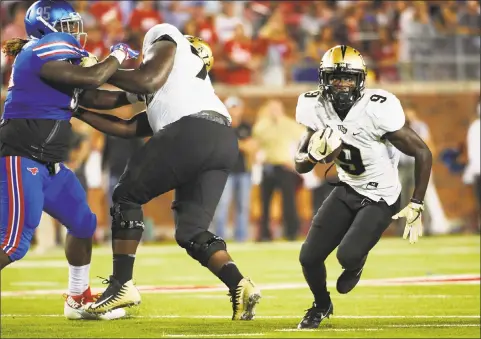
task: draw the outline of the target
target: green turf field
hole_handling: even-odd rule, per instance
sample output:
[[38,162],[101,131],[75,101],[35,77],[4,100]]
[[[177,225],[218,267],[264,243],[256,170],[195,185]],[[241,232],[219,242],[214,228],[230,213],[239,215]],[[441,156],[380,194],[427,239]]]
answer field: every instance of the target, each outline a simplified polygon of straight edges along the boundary
[[[397,238],[384,238],[370,255],[360,284],[349,295],[339,295],[335,290],[335,282],[341,271],[334,254],[328,259],[327,268],[335,315],[321,324],[321,328],[315,331],[296,331],[297,324],[312,301],[309,290],[304,282],[298,260],[300,242],[292,243],[284,242],[253,244],[228,244],[228,248],[244,274],[250,276],[262,289],[263,297],[257,311],[257,318],[251,322],[234,322],[230,321],[231,309],[226,290],[215,277],[185,254],[183,250],[173,245],[143,246],[139,251],[136,262],[135,280],[143,296],[142,304],[131,319],[112,321],[69,321],[63,318],[63,300],[60,296],[66,287],[68,270],[61,250],[42,256],[30,254],[20,262],[4,270],[1,277],[1,337],[109,338],[138,337],[207,337],[259,337],[263,338],[282,337],[430,337],[480,337],[480,242],[478,236],[423,238],[415,246]],[[91,276],[93,287],[103,287],[97,275],[107,277],[111,271],[110,248],[97,248],[94,252]]]

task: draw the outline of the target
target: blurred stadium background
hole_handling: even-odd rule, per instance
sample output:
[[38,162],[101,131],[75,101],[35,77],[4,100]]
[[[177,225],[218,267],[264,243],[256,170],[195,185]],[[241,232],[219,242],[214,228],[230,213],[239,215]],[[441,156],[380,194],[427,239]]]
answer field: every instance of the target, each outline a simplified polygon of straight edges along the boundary
[[[293,172],[292,156],[302,129],[293,120],[298,94],[317,88],[317,67],[322,54],[336,44],[348,44],[359,50],[365,58],[369,69],[367,87],[388,89],[400,98],[410,123],[431,147],[434,157],[433,175],[426,199],[425,223],[428,236],[463,234],[456,242],[459,246],[474,240],[472,234],[479,234],[480,163],[479,156],[479,126],[476,135],[474,126],[479,125],[480,95],[480,6],[478,1],[211,1],[71,1],[83,18],[88,38],[86,49],[101,58],[106,57],[110,45],[123,41],[140,50],[144,33],[155,24],[165,22],[173,24],[185,34],[200,36],[213,47],[215,61],[211,76],[217,92],[235,116],[243,150],[243,158],[229,182],[211,228],[231,242],[291,240],[302,240],[308,229],[311,216],[331,189],[324,177],[325,167],[318,165],[314,174],[299,176]],[[106,136],[73,119],[74,136],[68,166],[75,170],[87,191],[90,205],[98,217],[97,245],[109,244],[110,220],[108,212],[111,192],[129,157],[142,144],[142,140],[127,141]],[[143,239],[147,243],[173,242],[174,224],[170,208],[173,194],[169,192],[145,205],[144,212],[147,228]],[[1,41],[16,37],[25,37],[23,20],[26,8],[34,1],[1,1]],[[57,254],[63,240],[62,227],[45,214],[34,240],[34,249],[29,258],[52,251]],[[413,188],[413,161],[405,156],[400,163],[400,174],[404,187],[404,196],[409,197]],[[2,111],[12,62],[1,53]],[[142,110],[142,104],[115,110],[110,113],[126,118]],[[400,236],[403,228],[402,223],[393,223],[384,236]],[[334,169],[326,176],[329,181],[336,181]],[[131,61],[125,68],[135,67],[139,61]],[[479,260],[479,247],[475,259]]]
[[[236,240],[266,240],[284,237],[293,239],[306,233],[314,209],[330,189],[324,181],[324,168],[319,165],[315,175],[287,177],[295,184],[275,181],[268,171],[275,164],[292,171],[291,153],[301,131],[292,121],[298,94],[316,88],[318,63],[324,52],[335,44],[348,44],[358,49],[365,57],[369,70],[368,86],[388,89],[399,97],[414,127],[431,146],[435,159],[432,184],[428,193],[426,223],[428,234],[463,233],[479,232],[479,212],[477,208],[475,175],[479,176],[479,158],[477,169],[468,168],[467,133],[471,123],[479,117],[480,45],[480,9],[477,1],[162,1],[71,1],[81,14],[88,36],[87,49],[101,58],[106,56],[110,45],[123,40],[140,50],[144,33],[155,24],[165,22],[173,24],[186,34],[199,36],[210,43],[214,50],[215,64],[211,75],[219,96],[224,99],[236,115],[242,114],[240,129],[243,138],[251,136],[245,147],[245,168],[239,165],[237,179],[229,186],[214,227],[228,238],[235,237],[235,228],[240,224]],[[74,120],[75,133],[69,166],[76,170],[88,192],[90,204],[99,217],[97,240],[100,244],[109,238],[109,192],[116,183],[128,158],[142,141],[125,141],[103,135]],[[146,242],[172,239],[173,223],[170,207],[172,197],[170,193],[151,202],[144,208],[150,229],[145,235]],[[1,1],[2,27],[1,42],[13,37],[25,37],[23,21],[25,10],[34,1]],[[412,189],[412,161],[406,157],[401,161],[400,174],[405,185],[405,196],[409,196]],[[58,227],[46,215],[40,229],[49,228],[47,248],[61,242],[63,237],[56,235]],[[12,62],[2,54],[2,108]],[[115,110],[112,114],[127,117],[143,109],[141,105]],[[402,225],[393,225],[385,235],[399,234]],[[268,191],[275,187],[269,216],[265,207],[271,199]],[[282,205],[282,194],[296,197]],[[285,115],[277,127],[273,122],[277,115]],[[132,61],[126,68],[135,66],[140,61]],[[240,193],[240,202],[230,198]],[[336,173],[330,170],[331,182]],[[239,220],[236,209],[241,211]]]

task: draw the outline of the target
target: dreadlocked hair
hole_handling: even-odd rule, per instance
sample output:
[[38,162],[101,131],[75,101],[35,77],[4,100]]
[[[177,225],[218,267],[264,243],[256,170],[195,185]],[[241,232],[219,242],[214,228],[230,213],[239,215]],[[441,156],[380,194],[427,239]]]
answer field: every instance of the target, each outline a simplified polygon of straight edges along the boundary
[[3,53],[8,56],[15,57],[19,54],[25,44],[29,42],[29,40],[22,39],[18,38],[14,38],[7,41],[3,44],[2,49]]

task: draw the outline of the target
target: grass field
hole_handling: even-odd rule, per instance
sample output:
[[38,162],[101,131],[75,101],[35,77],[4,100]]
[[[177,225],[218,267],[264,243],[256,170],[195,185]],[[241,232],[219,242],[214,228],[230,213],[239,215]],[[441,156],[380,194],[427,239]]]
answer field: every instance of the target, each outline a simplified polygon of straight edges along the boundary
[[[132,318],[115,321],[69,321],[63,318],[63,301],[61,295],[67,284],[67,267],[61,250],[41,256],[30,254],[20,262],[6,268],[1,277],[1,337],[109,338],[138,337],[258,337],[262,338],[283,337],[423,337],[427,338],[444,337],[480,337],[480,240],[478,236],[423,238],[415,246],[397,238],[384,238],[370,255],[360,284],[349,295],[339,295],[335,290],[335,282],[341,270],[333,253],[327,263],[329,285],[334,305],[334,316],[322,323],[317,331],[298,331],[295,327],[312,301],[298,264],[299,242],[253,243],[228,245],[230,251],[244,274],[250,276],[262,289],[263,297],[257,311],[257,318],[251,322],[234,322],[230,321],[231,309],[226,288],[204,268],[188,257],[183,250],[173,245],[142,246],[137,256],[135,275],[136,283],[142,292],[143,300],[139,309],[135,309]],[[111,248],[97,248],[94,252],[91,276],[93,287],[103,288],[99,276],[107,277],[111,270]]]

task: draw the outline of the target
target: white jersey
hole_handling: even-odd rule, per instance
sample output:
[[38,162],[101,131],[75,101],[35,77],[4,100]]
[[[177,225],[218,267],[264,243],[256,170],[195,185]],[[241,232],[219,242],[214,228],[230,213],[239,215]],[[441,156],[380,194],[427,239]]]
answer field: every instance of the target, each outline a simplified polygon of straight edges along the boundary
[[190,42],[184,36],[176,27],[166,23],[153,26],[146,34],[144,38],[142,51],[144,55],[154,42],[163,36],[168,36],[174,40],[177,46],[173,67],[164,86],[156,92],[147,96],[147,113],[150,125],[153,131],[156,132],[165,126],[176,121],[185,116],[197,113],[204,110],[209,110],[217,112],[225,116],[231,122],[231,118],[225,106],[215,93],[208,74],[202,72],[204,65],[203,61],[192,51]]
[[398,175],[398,165],[401,152],[396,149],[390,142],[382,138],[387,132],[391,132],[401,129],[405,122],[405,115],[399,100],[396,96],[389,92],[379,89],[366,89],[362,97],[353,105],[344,121],[340,119],[330,103],[324,100],[319,100],[319,91],[315,91],[304,93],[299,96],[296,112],[296,118],[297,122],[316,131],[328,126],[339,131],[343,142],[343,148],[338,158],[335,162],[339,178],[359,193],[375,201],[383,199],[390,205],[396,203],[401,191],[401,186]]

